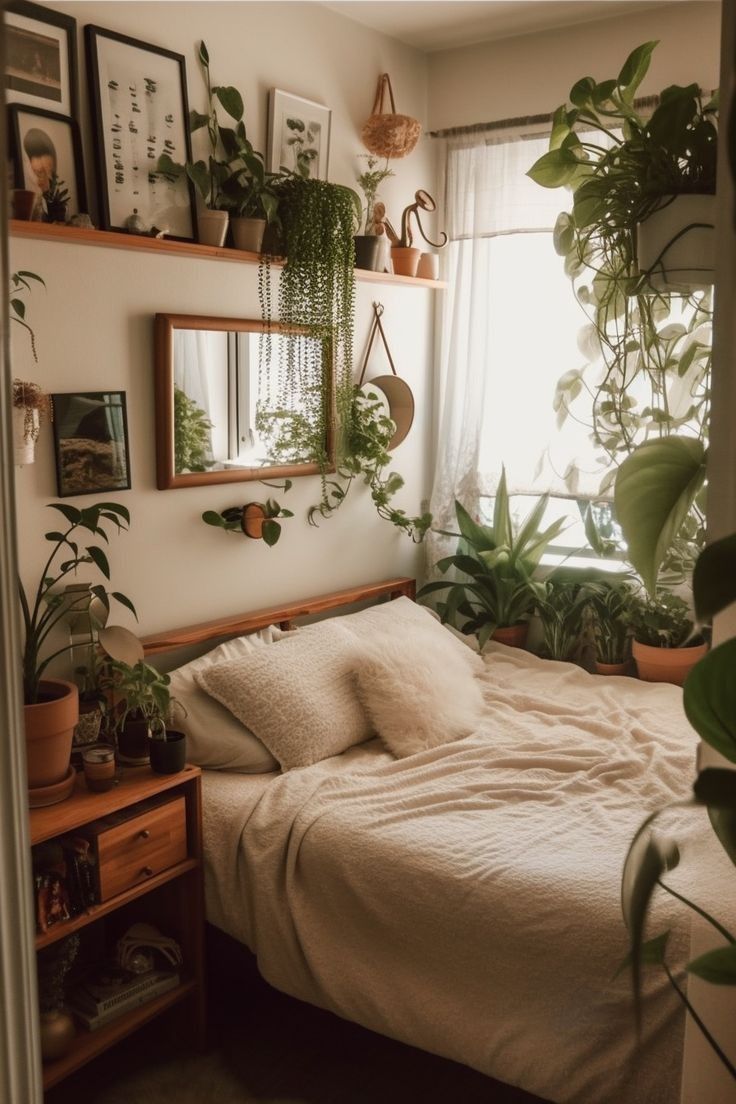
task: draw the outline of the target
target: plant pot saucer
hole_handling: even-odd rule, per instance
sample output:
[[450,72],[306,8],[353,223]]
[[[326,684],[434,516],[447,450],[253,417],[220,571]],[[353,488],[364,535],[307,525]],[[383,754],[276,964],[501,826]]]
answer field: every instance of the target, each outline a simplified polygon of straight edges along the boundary
[[47,786],[28,788],[29,808],[39,808],[58,803],[70,797],[75,787],[76,779],[76,771],[71,764],[67,773],[61,781]]

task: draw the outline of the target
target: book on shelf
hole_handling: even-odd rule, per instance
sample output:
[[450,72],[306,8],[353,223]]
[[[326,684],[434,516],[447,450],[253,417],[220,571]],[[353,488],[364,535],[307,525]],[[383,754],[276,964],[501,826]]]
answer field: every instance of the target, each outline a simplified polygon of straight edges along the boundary
[[69,995],[68,1003],[71,1010],[90,1030],[94,1030],[120,1015],[178,986],[180,979],[178,971],[150,970],[142,974],[133,974],[118,967],[111,967],[92,975],[78,985]]

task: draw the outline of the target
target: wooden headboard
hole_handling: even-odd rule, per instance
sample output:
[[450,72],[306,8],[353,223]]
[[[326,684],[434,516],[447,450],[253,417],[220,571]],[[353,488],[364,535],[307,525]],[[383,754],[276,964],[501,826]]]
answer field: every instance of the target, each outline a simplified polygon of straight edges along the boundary
[[220,637],[250,633],[275,623],[282,628],[289,628],[293,619],[317,614],[339,607],[383,597],[395,598],[405,596],[414,599],[416,594],[415,580],[408,577],[398,577],[381,582],[363,585],[279,606],[268,607],[248,613],[230,616],[143,637],[142,643],[147,657],[190,645],[199,645]]

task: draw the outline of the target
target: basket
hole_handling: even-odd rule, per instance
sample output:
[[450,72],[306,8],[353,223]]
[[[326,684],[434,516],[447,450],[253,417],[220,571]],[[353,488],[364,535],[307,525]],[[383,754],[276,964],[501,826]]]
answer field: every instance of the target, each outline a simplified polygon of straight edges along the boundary
[[[362,140],[367,149],[378,156],[397,159],[405,156],[412,152],[418,141],[421,131],[421,125],[419,121],[409,116],[396,113],[393,93],[389,75],[385,73],[379,77],[372,113],[362,128]],[[384,96],[387,90],[392,112],[383,112]]]

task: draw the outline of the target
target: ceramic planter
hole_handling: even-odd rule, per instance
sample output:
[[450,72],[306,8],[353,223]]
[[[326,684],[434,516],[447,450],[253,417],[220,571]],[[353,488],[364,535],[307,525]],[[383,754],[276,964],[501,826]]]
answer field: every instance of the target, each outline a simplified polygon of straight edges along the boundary
[[525,648],[527,639],[529,626],[527,622],[521,622],[514,625],[498,627],[493,633],[491,639],[498,643],[504,644],[510,647]]
[[391,249],[391,257],[394,275],[416,276],[418,266],[421,253],[420,249],[412,247],[405,247],[393,246]]
[[702,287],[713,283],[715,258],[715,195],[684,194],[677,196],[637,226],[637,258],[640,272],[650,272],[649,281],[655,289],[665,291],[678,288]]
[[213,246],[222,247],[225,241],[229,220],[229,213],[225,211],[210,210],[208,209],[198,214],[198,234],[200,243]]
[[27,407],[14,407],[12,411],[13,421],[14,461],[16,466],[23,466],[34,463],[35,457],[35,445],[39,434],[40,424],[40,417],[38,409]]
[[171,774],[179,772],[184,768],[186,761],[186,737],[183,732],[174,730],[167,730],[165,739],[151,739],[149,745],[151,769],[156,773],[163,774]]
[[652,682],[667,682],[682,686],[691,669],[707,652],[707,644],[678,648],[661,648],[644,644],[634,640],[632,647],[632,655],[636,662],[638,674],[641,680]]
[[232,217],[230,223],[234,245],[236,249],[257,253],[261,252],[262,244],[266,226],[266,220],[258,218]]
[[149,726],[146,720],[129,719],[125,723],[118,735],[118,757],[121,763],[132,766],[145,765],[149,763]]
[[74,786],[74,772],[70,765],[73,734],[79,715],[78,690],[75,684],[61,679],[47,679],[40,682],[40,702],[24,706],[27,769],[30,806],[35,807],[55,803],[69,796]]
[[355,267],[363,270],[378,271],[382,256],[381,239],[376,235],[356,235],[354,239],[355,247]]

